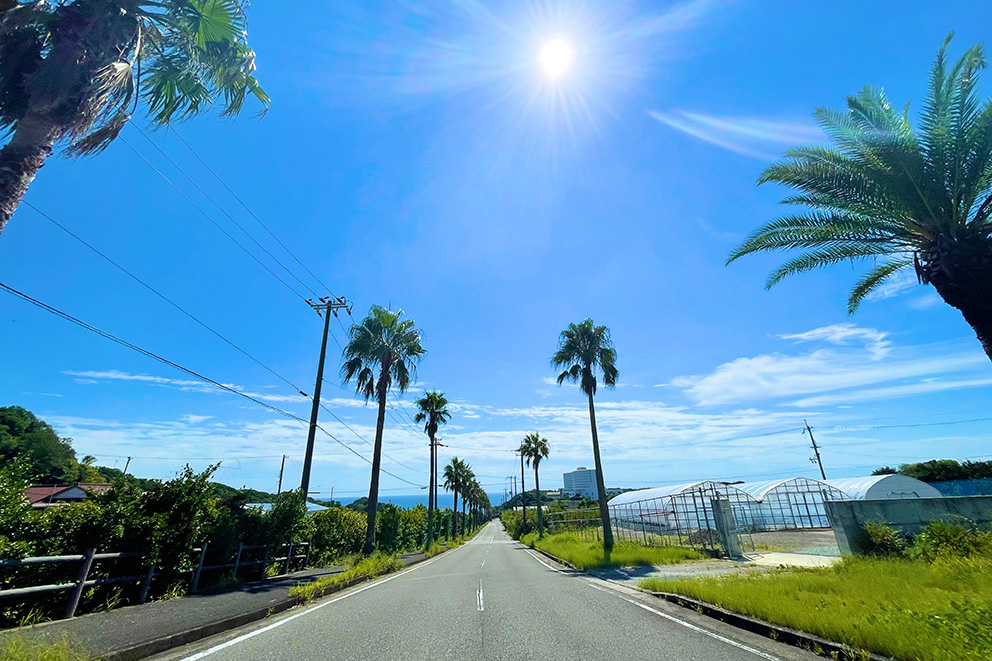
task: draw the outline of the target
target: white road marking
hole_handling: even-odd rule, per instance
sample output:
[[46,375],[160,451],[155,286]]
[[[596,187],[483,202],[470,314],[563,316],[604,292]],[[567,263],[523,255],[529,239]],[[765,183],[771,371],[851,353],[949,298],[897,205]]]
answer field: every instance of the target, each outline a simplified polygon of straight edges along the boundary
[[[760,651],[738,642],[702,628],[668,614],[662,612],[632,599],[623,596],[614,590],[610,590],[594,584],[591,579],[586,578],[586,584],[595,589],[612,594],[617,597],[668,620],[753,654],[769,661],[781,661],[779,658]],[[565,574],[565,572],[554,567],[545,562],[541,557],[528,548],[524,547],[527,552],[539,562],[556,573]]]
[[[436,561],[455,552],[471,543],[471,541],[462,546],[418,564],[411,568],[383,579],[344,595],[316,605],[298,613],[251,632],[247,633],[185,658],[181,661],[197,661],[214,653],[286,624],[298,618],[317,611],[322,608],[378,586],[416,570],[431,564]],[[480,583],[480,599],[481,597],[481,581]]]
[[484,611],[484,599],[483,592],[482,581],[480,578],[479,582],[478,597],[478,609],[480,612]]
[[670,621],[692,630],[698,632],[755,655],[769,661],[781,661],[779,658],[755,649],[743,644],[692,624],[681,619],[658,610],[632,599],[622,596],[618,592],[601,587],[589,582],[585,583],[595,589],[612,594],[617,597],[632,604]]

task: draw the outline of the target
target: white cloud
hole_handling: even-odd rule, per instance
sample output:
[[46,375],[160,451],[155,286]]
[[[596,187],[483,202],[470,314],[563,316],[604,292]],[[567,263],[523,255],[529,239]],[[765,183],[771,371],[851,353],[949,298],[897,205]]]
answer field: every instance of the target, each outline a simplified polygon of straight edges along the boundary
[[931,309],[939,305],[943,302],[939,295],[932,291],[930,291],[923,295],[912,299],[907,302],[908,306],[914,309],[922,311]]
[[868,295],[865,300],[868,301],[875,301],[889,299],[907,292],[919,286],[919,283],[915,274],[909,268],[904,268],[885,281]]
[[798,400],[793,404],[798,407],[815,407],[876,400],[892,399],[927,393],[931,393],[966,388],[986,387],[992,385],[992,378],[980,378],[976,379],[942,380],[922,380],[907,384],[871,389],[810,397]]
[[824,141],[824,136],[818,128],[810,124],[780,121],[772,121],[758,118],[729,116],[721,117],[701,113],[679,110],[668,112],[648,110],[650,116],[672,128],[702,140],[740,154],[764,160],[778,159],[781,148]]
[[[144,383],[186,391],[220,393],[224,391],[202,381],[197,380],[177,379],[144,374],[135,374],[115,370],[93,371],[81,371],[65,370],[63,374],[78,377],[75,382],[82,383],[97,383],[105,381],[119,381]],[[244,386],[226,383],[222,385],[262,401],[277,403],[292,403],[308,401],[300,395],[281,395],[255,392]]]
[[780,335],[781,339],[794,340],[801,342],[812,342],[819,341],[838,346],[862,345],[868,349],[873,359],[881,359],[889,353],[891,342],[886,339],[888,334],[873,328],[860,327],[852,323],[841,323],[813,329],[802,333]]
[[213,418],[213,416],[199,415],[191,414],[187,414],[180,417],[182,421],[191,425],[197,425],[207,421]]
[[[732,404],[751,401],[774,401],[806,394],[826,393],[911,379],[915,380],[952,374],[987,366],[987,358],[978,351],[939,354],[921,348],[905,347],[895,352],[884,331],[847,324],[838,324],[780,337],[800,342],[821,342],[830,346],[799,355],[776,353],[739,358],[720,365],[708,374],[676,377],[671,384],[682,389],[695,402],[706,406]],[[871,400],[910,395],[913,389],[883,389],[870,396]],[[838,401],[858,401],[858,393],[849,392],[837,397]],[[813,401],[807,398],[791,402],[797,406],[803,406]]]

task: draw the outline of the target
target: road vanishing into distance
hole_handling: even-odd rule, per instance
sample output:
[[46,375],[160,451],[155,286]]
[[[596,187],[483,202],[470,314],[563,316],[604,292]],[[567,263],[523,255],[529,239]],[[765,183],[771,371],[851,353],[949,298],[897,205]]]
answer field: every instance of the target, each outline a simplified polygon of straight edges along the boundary
[[341,661],[450,660],[536,660],[549,661],[666,659],[675,661],[810,660],[821,657],[717,622],[694,612],[613,583],[555,567],[549,560],[511,540],[498,522],[491,522],[470,543],[400,572],[275,617],[159,656],[158,660],[213,661]]

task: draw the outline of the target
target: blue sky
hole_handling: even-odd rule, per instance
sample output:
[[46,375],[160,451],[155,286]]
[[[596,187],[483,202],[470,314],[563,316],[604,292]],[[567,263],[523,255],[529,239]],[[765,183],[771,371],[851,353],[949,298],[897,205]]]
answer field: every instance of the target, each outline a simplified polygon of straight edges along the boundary
[[[592,463],[585,402],[575,387],[555,387],[548,361],[562,327],[589,316],[612,328],[619,355],[620,386],[597,396],[607,484],[632,487],[709,478],[745,479],[814,474],[802,419],[814,426],[829,476],[863,475],[879,465],[939,457],[989,457],[989,420],[992,401],[992,369],[960,315],[909,278],[895,282],[849,318],[845,296],[862,265],[791,278],[766,293],[762,281],[778,259],[760,255],[724,267],[725,255],[750,229],[780,213],[781,188],[754,185],[761,169],[789,146],[823,140],[809,115],[816,105],[839,106],[865,84],[883,85],[895,103],[921,105],[931,61],[948,30],[956,30],[954,53],[983,38],[992,10],[979,3],[609,2],[394,2],[252,5],[249,29],[264,86],[274,101],[268,115],[225,120],[209,115],[178,127],[178,132],[332,291],[355,302],[356,317],[374,303],[405,309],[423,331],[427,353],[414,392],[393,403],[385,435],[385,475],[384,494],[417,493],[427,479],[426,442],[402,411],[423,388],[443,389],[456,406],[444,438],[495,496],[518,467],[511,452],[525,433],[537,430],[552,443],[541,486],[561,486],[561,472]],[[316,286],[177,138],[139,123],[103,154],[80,162],[51,158],[25,198],[308,393],[312,389],[321,322],[305,303],[226,238],[134,152],[149,160],[216,222],[259,251],[155,149],[154,143],[302,280]],[[166,478],[187,462],[197,468],[222,459],[219,480],[274,490],[281,454],[288,454],[286,484],[298,481],[306,429],[241,398],[192,382],[190,378],[5,295],[0,298],[0,402],[31,408],[103,464],[121,466],[128,455],[135,474]],[[307,418],[310,407],[291,388],[131,280],[24,205],[0,237],[0,281],[190,368]],[[353,498],[368,490],[368,464],[320,434],[312,488]],[[357,435],[324,414],[324,428],[368,457],[376,410],[332,383],[324,398]],[[569,42],[574,56],[567,74],[551,82],[538,63],[541,47],[555,37]],[[328,377],[336,381],[338,346],[332,341]],[[259,258],[294,286],[298,283],[259,252]]]

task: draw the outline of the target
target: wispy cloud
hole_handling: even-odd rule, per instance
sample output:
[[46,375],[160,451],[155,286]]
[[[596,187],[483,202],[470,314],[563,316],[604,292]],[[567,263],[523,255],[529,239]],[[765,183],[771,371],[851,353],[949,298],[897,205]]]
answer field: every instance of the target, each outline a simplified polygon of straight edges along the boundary
[[802,333],[779,335],[783,339],[801,342],[823,342],[837,346],[864,346],[870,353],[873,359],[881,359],[889,353],[891,342],[887,339],[888,333],[873,328],[861,327],[853,323],[841,323],[813,329]]
[[[80,383],[97,383],[105,381],[112,381],[135,382],[158,386],[173,388],[186,391],[219,393],[223,391],[202,381],[195,380],[177,379],[145,374],[136,374],[115,370],[91,371],[79,371],[65,370],[63,374],[77,377],[76,381]],[[300,395],[284,395],[255,392],[247,387],[235,384],[222,384],[228,387],[243,393],[258,400],[276,403],[295,403],[307,401]]]
[[717,116],[683,110],[663,111],[647,110],[649,115],[665,125],[702,140],[740,154],[764,160],[774,160],[780,157],[783,148],[822,141],[824,137],[819,129],[809,124],[783,121],[774,121],[750,117]]

